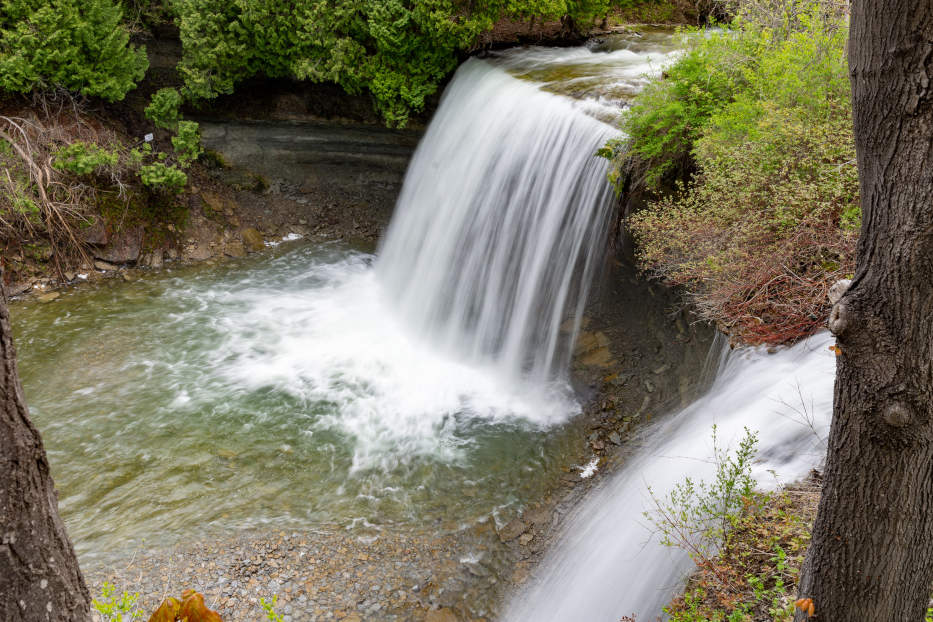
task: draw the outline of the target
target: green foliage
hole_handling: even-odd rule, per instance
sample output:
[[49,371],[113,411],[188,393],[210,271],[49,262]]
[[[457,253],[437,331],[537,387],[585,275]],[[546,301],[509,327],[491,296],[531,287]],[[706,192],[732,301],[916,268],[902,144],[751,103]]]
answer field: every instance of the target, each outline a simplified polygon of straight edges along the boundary
[[155,162],[148,165],[143,165],[140,169],[139,173],[142,183],[146,186],[156,190],[163,190],[169,192],[178,193],[182,191],[187,183],[187,175],[175,165],[161,162]]
[[153,26],[171,23],[174,18],[174,2],[170,0],[120,0],[126,21],[134,28],[138,27],[149,28]]
[[608,10],[609,0],[483,0],[472,3],[468,11],[457,0],[324,0],[296,3],[285,0],[179,0],[175,4],[184,54],[179,70],[185,82],[185,96],[196,99],[231,93],[238,82],[256,75],[335,83],[351,94],[369,91],[376,107],[390,126],[404,126],[411,113],[423,110],[427,98],[435,93],[441,81],[456,67],[458,54],[471,46],[480,33],[490,29],[500,17],[534,17],[555,19],[567,15],[584,26]]
[[[768,494],[755,491],[750,469],[756,453],[757,436],[747,429],[735,452],[731,453],[718,446],[715,426],[713,432],[713,450],[716,473],[714,481],[707,483],[685,478],[662,500],[652,494],[656,509],[644,515],[657,529],[665,545],[681,548],[689,553],[699,569],[684,593],[663,610],[672,622],[744,622],[751,619],[790,622],[794,615],[793,597],[796,579],[809,535],[810,516],[801,517],[789,494]],[[819,496],[808,490],[796,498],[798,502]],[[815,502],[807,510],[815,512]]]
[[283,617],[274,611],[277,603],[277,595],[273,595],[272,599],[268,601],[261,597],[260,600],[260,604],[267,618],[268,622],[283,622]]
[[755,126],[762,113],[762,103],[767,102],[775,108],[799,108],[818,118],[825,117],[832,108],[848,104],[849,88],[845,50],[847,29],[835,19],[829,19],[821,13],[819,3],[812,0],[785,0],[777,27],[738,18],[730,29],[705,33],[687,38],[688,52],[666,72],[665,78],[650,85],[636,100],[623,122],[623,129],[630,137],[628,148],[632,154],[647,163],[647,184],[656,191],[672,172],[684,180],[692,170],[693,148],[712,122],[716,122],[719,131],[730,131],[735,138],[750,140],[757,138]]
[[183,168],[187,168],[203,151],[200,141],[201,140],[198,123],[191,121],[179,121],[177,128],[177,134],[171,139],[179,165]]
[[0,6],[0,90],[21,93],[59,87],[87,96],[95,96],[112,101],[121,100],[143,76],[149,64],[144,49],[129,45],[129,31],[121,24],[122,9],[111,0],[3,0]]
[[105,147],[81,141],[76,141],[57,150],[53,155],[52,165],[57,170],[79,176],[88,175],[106,170],[118,177],[127,172],[138,175],[142,184],[154,190],[163,190],[172,193],[179,193],[187,183],[187,175],[183,172],[201,153],[200,138],[198,124],[190,121],[179,121],[178,134],[172,137],[174,152],[174,162],[170,161],[169,153],[153,151],[150,144],[146,143],[139,148]]
[[81,141],[76,141],[54,152],[52,166],[60,171],[66,171],[75,175],[88,175],[109,167],[115,166],[119,160],[119,154],[114,150],[102,147],[98,145]]
[[737,19],[730,30],[694,37],[690,50],[636,101],[623,123],[630,140],[610,145],[619,171],[628,157],[633,156],[644,171],[645,187],[659,197],[629,223],[638,243],[642,266],[673,283],[686,285],[702,315],[751,343],[784,343],[818,330],[828,310],[824,291],[853,267],[855,232],[860,226],[859,196],[846,56],[847,29],[838,16],[822,12],[819,1],[787,0],[763,24],[746,18]]
[[715,32],[683,38],[688,50],[682,58],[667,70],[664,79],[652,83],[639,95],[624,118],[622,128],[629,137],[623,151],[638,158],[646,165],[646,183],[649,189],[658,190],[664,181],[673,175],[683,179],[692,168],[691,155],[694,143],[701,135],[713,113],[727,105],[744,80],[745,69],[744,65],[754,52],[756,42],[753,36],[745,36],[744,32]]
[[697,568],[684,593],[674,599],[664,610],[671,622],[679,622],[768,620],[772,622],[792,622],[794,615],[794,602],[800,570],[810,538],[810,527],[815,516],[819,497],[819,488],[806,481],[783,491],[772,493],[754,492],[751,502],[747,504],[724,545],[715,558]]
[[745,434],[734,455],[718,445],[715,426],[713,426],[712,438],[713,448],[713,459],[716,469],[714,481],[708,482],[688,477],[674,486],[665,498],[660,498],[649,488],[655,507],[653,511],[645,512],[645,517],[658,531],[662,545],[684,549],[699,565],[707,565],[725,544],[730,533],[739,522],[747,501],[753,497],[754,481],[751,476],[751,465],[756,453],[757,435],[746,428]]
[[145,616],[138,606],[139,593],[130,594],[124,590],[119,596],[113,584],[105,582],[102,588],[102,597],[92,599],[93,608],[100,614],[103,622],[128,622],[141,619]]
[[153,122],[156,126],[164,129],[175,130],[180,119],[180,109],[183,100],[181,94],[174,88],[160,88],[152,97],[149,104],[144,111],[146,118]]

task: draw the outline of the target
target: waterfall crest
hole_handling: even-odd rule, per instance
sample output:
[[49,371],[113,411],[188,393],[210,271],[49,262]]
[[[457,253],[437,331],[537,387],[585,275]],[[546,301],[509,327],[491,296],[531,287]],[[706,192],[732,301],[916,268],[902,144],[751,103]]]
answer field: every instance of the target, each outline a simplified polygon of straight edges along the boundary
[[490,62],[473,59],[463,64],[446,90],[441,105],[411,163],[394,217],[378,259],[377,273],[385,293],[407,325],[431,343],[463,361],[495,365],[501,375],[546,381],[563,376],[571,350],[576,327],[566,319],[579,316],[602,253],[613,194],[606,178],[608,162],[594,155],[617,130],[587,115],[570,99],[541,91],[536,84],[515,78]]

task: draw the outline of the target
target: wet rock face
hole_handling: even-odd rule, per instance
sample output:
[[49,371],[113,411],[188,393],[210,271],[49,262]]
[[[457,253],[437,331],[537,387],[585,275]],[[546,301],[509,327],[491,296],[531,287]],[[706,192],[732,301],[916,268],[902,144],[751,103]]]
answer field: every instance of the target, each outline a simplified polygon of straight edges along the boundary
[[247,249],[254,252],[264,249],[264,242],[262,234],[254,228],[245,228],[241,234],[242,240]]
[[204,146],[221,154],[228,163],[261,175],[269,185],[269,193],[277,194],[282,183],[297,189],[295,194],[310,204],[351,207],[363,203],[387,221],[399,193],[407,167],[421,134],[420,130],[391,130],[380,126],[319,121],[285,122],[240,121],[220,122],[200,121]]
[[95,258],[114,264],[134,263],[138,260],[142,246],[143,231],[141,227],[133,227],[113,234],[106,245],[94,251]]

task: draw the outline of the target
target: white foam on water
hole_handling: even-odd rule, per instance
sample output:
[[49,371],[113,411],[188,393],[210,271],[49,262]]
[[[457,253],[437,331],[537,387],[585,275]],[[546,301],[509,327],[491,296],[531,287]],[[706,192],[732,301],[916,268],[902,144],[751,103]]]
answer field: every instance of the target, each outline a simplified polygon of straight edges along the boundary
[[228,343],[218,353],[219,367],[233,384],[254,390],[272,388],[289,393],[306,402],[328,402],[335,406],[313,423],[316,429],[336,430],[355,439],[354,468],[391,468],[400,462],[427,455],[448,461],[457,461],[460,446],[469,441],[457,433],[464,419],[519,420],[525,424],[546,426],[561,421],[578,408],[568,388],[562,384],[514,383],[496,373],[494,368],[460,360],[433,348],[394,314],[370,266],[370,257],[362,254],[334,263],[312,264],[303,278],[316,281],[315,288],[277,293],[274,297],[264,287],[248,288],[240,293],[242,308],[221,318]]
[[648,487],[661,499],[684,477],[712,480],[713,474],[711,433],[715,423],[720,444],[737,445],[747,427],[759,434],[759,459],[752,473],[765,488],[802,478],[822,461],[831,416],[835,356],[828,350],[832,336],[823,333],[793,347],[769,355],[763,348],[734,351],[724,356],[712,387],[704,396],[646,434],[644,447],[577,507],[565,522],[559,537],[524,590],[513,596],[503,620],[518,622],[570,622],[578,620],[614,622],[635,612],[639,619],[655,620],[694,565],[684,552],[659,545],[649,529],[642,513],[654,507]]
[[548,426],[563,422],[580,410],[564,374],[575,334],[564,325],[568,316],[579,315],[605,243],[612,193],[606,177],[609,164],[594,154],[617,131],[585,114],[571,99],[544,92],[489,62],[470,60],[459,69],[411,163],[390,229],[373,269],[370,256],[359,255],[333,263],[314,263],[300,280],[313,285],[271,295],[266,287],[247,288],[237,293],[243,310],[222,317],[228,339],[218,364],[229,380],[254,390],[272,386],[307,402],[329,402],[336,405],[313,422],[314,429],[330,429],[355,439],[353,469],[389,468],[420,455],[455,462],[471,439],[462,430],[472,420],[515,422],[519,425]]

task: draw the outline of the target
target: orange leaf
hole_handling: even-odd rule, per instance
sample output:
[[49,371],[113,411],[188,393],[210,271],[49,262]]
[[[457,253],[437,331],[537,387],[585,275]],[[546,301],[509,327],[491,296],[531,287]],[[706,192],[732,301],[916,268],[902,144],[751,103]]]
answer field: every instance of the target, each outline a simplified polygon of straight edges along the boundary
[[181,603],[175,598],[170,597],[163,601],[159,608],[155,611],[149,619],[149,622],[174,622],[181,606]]
[[178,614],[179,618],[188,622],[222,622],[220,615],[216,612],[208,609],[205,605],[203,595],[192,590],[187,590],[183,593],[188,595],[185,599]]

